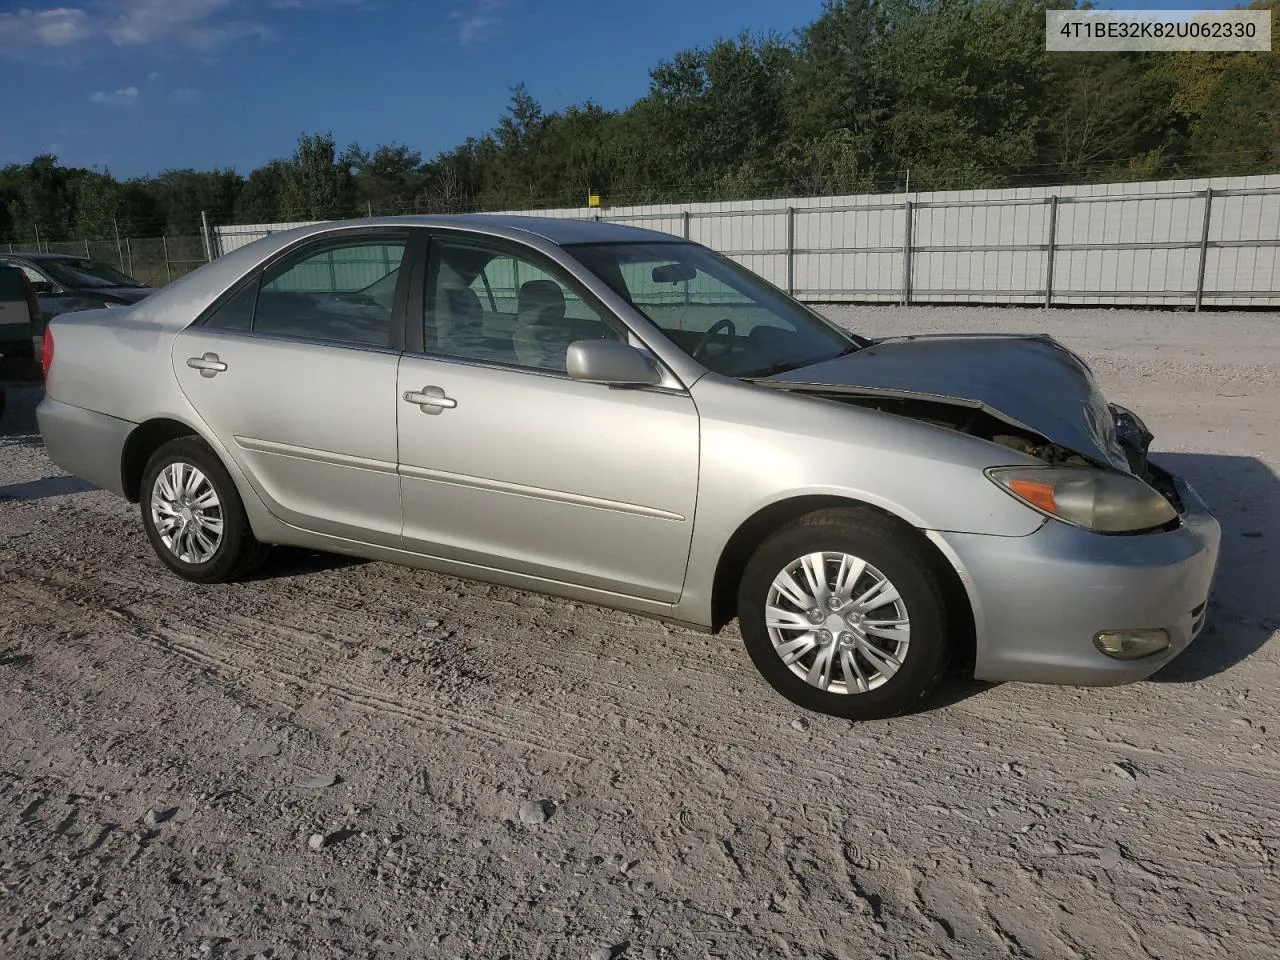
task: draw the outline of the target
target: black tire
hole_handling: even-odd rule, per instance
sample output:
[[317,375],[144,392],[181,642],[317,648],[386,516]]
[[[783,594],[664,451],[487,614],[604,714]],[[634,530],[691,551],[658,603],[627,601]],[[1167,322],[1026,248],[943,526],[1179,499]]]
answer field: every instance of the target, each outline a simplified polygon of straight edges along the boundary
[[[855,720],[884,719],[916,708],[929,695],[948,666],[949,656],[945,594],[926,547],[919,534],[895,520],[868,508],[851,507],[822,510],[802,517],[781,528],[760,545],[747,564],[739,587],[738,608],[740,629],[749,655],[764,679],[785,698],[808,710]],[[764,615],[773,579],[800,558],[816,552],[846,553],[867,562],[891,582],[903,602],[909,622],[909,638],[900,668],[880,685],[861,692],[835,692],[820,689],[792,671],[775,649]]]
[[[144,529],[158,557],[169,569],[186,580],[207,584],[235,581],[246,577],[259,567],[270,551],[254,537],[236,487],[221,461],[204,442],[195,437],[182,437],[164,444],[151,456],[144,470],[140,495],[140,506]],[[193,562],[181,558],[166,544],[153,516],[152,499],[158,476],[172,464],[186,464],[199,470],[207,479],[217,497],[222,526],[221,538],[211,556],[202,562]]]

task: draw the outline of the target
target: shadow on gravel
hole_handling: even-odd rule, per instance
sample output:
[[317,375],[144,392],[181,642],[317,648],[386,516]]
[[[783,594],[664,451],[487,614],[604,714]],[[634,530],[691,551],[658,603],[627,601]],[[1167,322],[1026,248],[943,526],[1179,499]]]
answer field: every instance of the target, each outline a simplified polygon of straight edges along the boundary
[[42,388],[21,387],[0,387],[5,390],[6,398],[3,415],[0,415],[0,446],[18,445],[23,446],[41,445],[42,441],[39,434],[35,413],[35,409],[43,395]]
[[1280,582],[1280,514],[1274,507],[1280,500],[1280,479],[1268,465],[1253,457],[1206,454],[1155,454],[1152,459],[1189,481],[1222,524],[1222,551],[1211,601],[1208,622],[1201,636],[1181,655],[1150,679],[1155,682],[1185,683],[1206,679],[1233,667],[1259,650],[1280,626],[1280,595],[1275,585]]
[[60,496],[91,491],[97,489],[94,485],[75,477],[63,475],[43,478],[38,480],[0,486],[0,501],[35,501]]
[[942,680],[931,694],[914,710],[910,711],[907,715],[918,715],[948,708],[974,697],[984,694],[1001,684],[995,682],[981,681],[954,669],[943,676]]
[[15,649],[0,651],[0,667],[18,667],[25,666],[32,662],[33,658],[30,654],[23,653]]
[[360,558],[290,547],[276,547],[262,566],[250,579],[254,581],[265,581],[310,575],[365,564],[370,561]]

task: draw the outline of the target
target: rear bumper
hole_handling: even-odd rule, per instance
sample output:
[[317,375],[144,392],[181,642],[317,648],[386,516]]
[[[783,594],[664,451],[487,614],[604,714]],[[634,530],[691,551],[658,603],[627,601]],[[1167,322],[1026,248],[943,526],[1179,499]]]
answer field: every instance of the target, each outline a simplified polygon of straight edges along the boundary
[[[992,681],[1023,681],[1081,685],[1116,685],[1143,679],[1163,667],[1193,641],[1204,625],[1210,591],[1217,566],[1221,536],[1219,524],[1189,484],[1175,480],[1182,503],[1181,524],[1176,530],[1128,536],[1103,536],[1050,520],[1030,536],[1011,538],[949,533],[941,536],[962,565],[973,604],[978,632],[975,677]],[[1166,650],[1138,660],[1116,660],[1095,649],[1092,638],[1102,630],[1165,629],[1171,643]]]
[[54,400],[46,396],[38,405],[36,411],[38,424],[49,458],[57,465],[71,474],[118,495],[124,496],[121,466],[124,446],[136,424]]

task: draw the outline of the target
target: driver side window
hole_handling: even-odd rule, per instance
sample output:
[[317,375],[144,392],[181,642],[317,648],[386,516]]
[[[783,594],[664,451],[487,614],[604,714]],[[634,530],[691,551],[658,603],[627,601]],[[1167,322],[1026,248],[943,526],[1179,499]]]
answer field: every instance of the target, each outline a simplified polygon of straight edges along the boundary
[[432,242],[425,291],[424,316],[427,353],[495,363],[565,374],[567,349],[575,341],[599,338],[620,339],[616,329],[570,286],[530,259],[481,241],[442,239]]

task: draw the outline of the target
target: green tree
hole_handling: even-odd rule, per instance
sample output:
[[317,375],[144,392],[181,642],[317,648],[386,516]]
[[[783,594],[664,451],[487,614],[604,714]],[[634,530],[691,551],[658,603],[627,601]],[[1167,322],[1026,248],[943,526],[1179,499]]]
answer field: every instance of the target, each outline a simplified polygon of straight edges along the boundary
[[121,203],[121,188],[108,172],[100,174],[83,170],[75,179],[74,204],[75,213],[73,231],[77,238],[94,239],[113,239]]
[[358,214],[371,211],[375,215],[390,215],[411,212],[422,186],[422,158],[420,153],[400,144],[378,146],[372,153],[362,149],[355,143],[347,148],[343,160],[353,171],[356,208]]
[[58,165],[56,156],[43,154],[36,157],[22,169],[17,179],[18,207],[16,219],[20,231],[26,236],[33,236],[38,231],[41,240],[60,240],[68,237],[74,214],[74,200],[72,192],[70,171]]
[[282,220],[280,208],[285,178],[286,165],[284,161],[275,160],[251,172],[236,199],[233,214],[234,221],[238,223],[272,223]]
[[138,185],[150,195],[162,219],[164,232],[170,235],[181,236],[198,235],[202,227],[202,213],[211,226],[231,222],[237,197],[243,185],[243,179],[233,170],[198,171],[186,169],[166,171],[154,178],[138,181]]
[[351,214],[354,194],[351,171],[338,157],[333,136],[329,134],[300,136],[295,152],[283,169],[280,210],[283,216],[292,219],[322,220],[346,217]]

